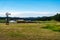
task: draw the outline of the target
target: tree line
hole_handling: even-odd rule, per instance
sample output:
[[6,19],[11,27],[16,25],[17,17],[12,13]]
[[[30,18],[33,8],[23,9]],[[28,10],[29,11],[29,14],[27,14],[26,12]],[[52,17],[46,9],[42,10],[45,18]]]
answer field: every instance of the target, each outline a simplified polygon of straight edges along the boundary
[[[16,20],[14,21],[19,20],[20,20],[20,19],[28,21],[28,20],[35,21],[52,21],[50,20],[60,21],[60,14],[58,12],[56,15],[47,17],[48,16],[38,17],[30,17],[26,18],[14,17],[9,17],[9,20]],[[0,17],[0,23],[6,22],[6,17]]]

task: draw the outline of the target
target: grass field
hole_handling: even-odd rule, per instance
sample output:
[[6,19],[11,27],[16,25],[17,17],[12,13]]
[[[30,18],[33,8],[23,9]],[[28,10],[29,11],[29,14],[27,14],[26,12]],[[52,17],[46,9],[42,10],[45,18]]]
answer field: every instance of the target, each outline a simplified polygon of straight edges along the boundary
[[55,22],[51,21],[52,22],[46,21],[48,22],[35,23],[17,23],[19,24],[15,23],[10,23],[10,25],[5,25],[5,23],[0,23],[0,40],[60,40],[60,23],[59,22]]

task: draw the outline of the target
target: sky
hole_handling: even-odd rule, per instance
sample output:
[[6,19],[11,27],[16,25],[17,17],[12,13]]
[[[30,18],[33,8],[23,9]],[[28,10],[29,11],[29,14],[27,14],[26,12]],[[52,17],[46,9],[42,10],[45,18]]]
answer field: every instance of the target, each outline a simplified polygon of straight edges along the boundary
[[7,15],[5,15],[7,12],[11,14],[10,16],[13,17],[37,17],[48,16],[52,16],[56,14],[56,13],[60,13],[60,0],[0,0],[0,16],[5,17]]

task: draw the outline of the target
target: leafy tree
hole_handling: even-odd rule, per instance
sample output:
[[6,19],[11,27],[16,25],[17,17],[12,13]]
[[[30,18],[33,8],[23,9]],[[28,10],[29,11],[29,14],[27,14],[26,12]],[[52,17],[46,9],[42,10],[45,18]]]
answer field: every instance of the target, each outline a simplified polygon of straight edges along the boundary
[[53,19],[57,21],[60,21],[60,14],[57,13],[57,14],[53,16]]

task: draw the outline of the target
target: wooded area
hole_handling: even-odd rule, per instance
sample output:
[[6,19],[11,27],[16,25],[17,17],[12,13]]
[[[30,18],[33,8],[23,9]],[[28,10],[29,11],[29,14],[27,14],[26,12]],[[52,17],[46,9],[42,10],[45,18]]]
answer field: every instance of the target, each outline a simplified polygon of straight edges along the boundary
[[[48,16],[38,17],[30,17],[26,18],[14,17],[9,17],[9,20],[16,20],[14,21],[18,20],[22,20],[20,19],[24,20],[29,21],[27,20],[34,21],[52,21],[50,20],[60,21],[60,14],[57,13],[56,15],[47,17]],[[6,21],[6,17],[0,17],[0,23],[5,23]]]

